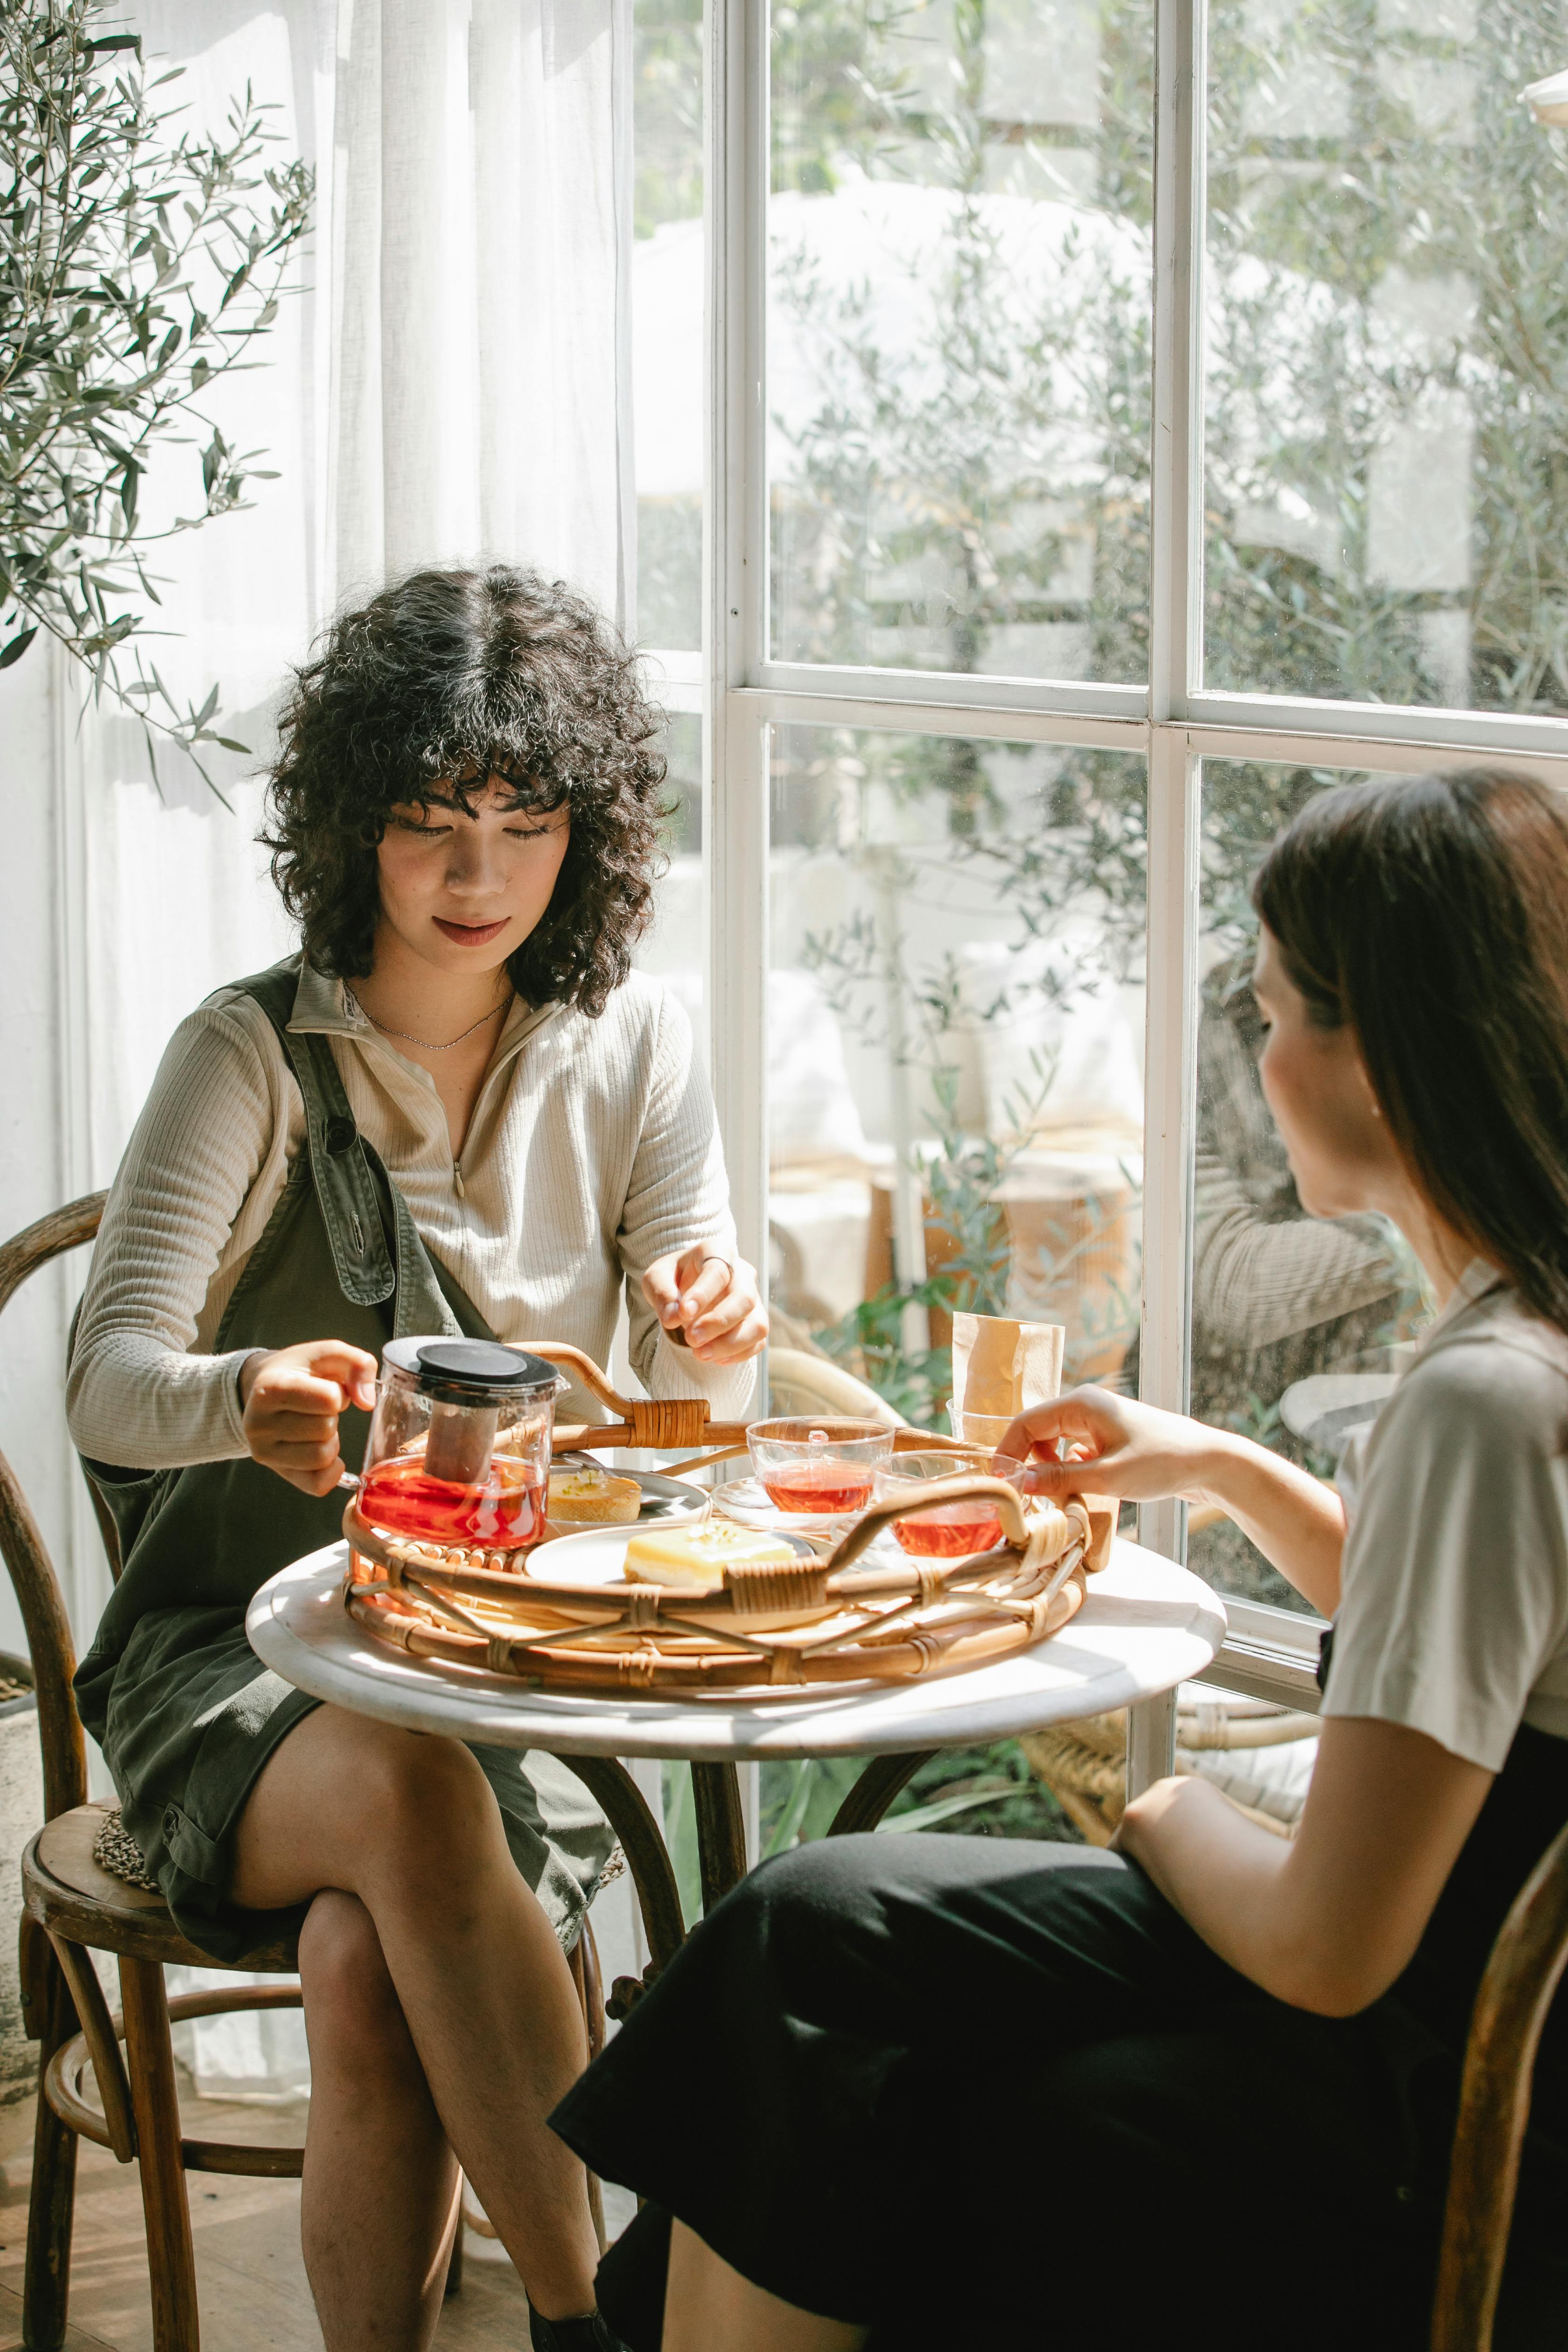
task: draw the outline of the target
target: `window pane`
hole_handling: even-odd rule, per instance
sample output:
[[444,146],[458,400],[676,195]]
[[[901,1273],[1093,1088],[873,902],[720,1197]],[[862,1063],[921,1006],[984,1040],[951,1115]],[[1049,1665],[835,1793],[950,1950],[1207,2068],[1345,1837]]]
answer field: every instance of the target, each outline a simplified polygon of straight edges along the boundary
[[772,13],[773,156],[768,313],[772,648],[776,658],[1026,677],[1142,681],[1147,667],[1152,0],[782,0]]
[[1206,679],[1216,688],[1542,713],[1568,708],[1568,478],[1563,467],[1568,402],[1560,358],[1562,289],[1568,266],[1568,145],[1519,104],[1519,90],[1568,57],[1568,5],[1553,0],[1216,0],[1210,18]]
[[[1247,891],[1266,845],[1315,792],[1355,779],[1351,774],[1277,764],[1204,762],[1205,875],[1193,1270],[1192,1411],[1201,1420],[1240,1431],[1321,1476],[1331,1476],[1345,1444],[1390,1391],[1400,1354],[1426,1318],[1420,1271],[1407,1246],[1386,1219],[1370,1215],[1322,1221],[1306,1215],[1263,1097],[1256,1064],[1262,1042],[1249,982],[1258,929]],[[1306,1604],[1228,1520],[1201,1526],[1194,1513],[1189,1564],[1221,1591],[1306,1612]]]
[[700,722],[694,715],[669,714],[660,748],[668,765],[664,799],[670,811],[661,836],[668,866],[656,887],[654,920],[635,952],[637,968],[658,977],[679,999],[691,1020],[699,1058],[705,1070],[709,1061],[709,1028],[706,1007],[706,921],[702,817]]
[[635,242],[632,265],[633,389],[637,504],[637,636],[648,647],[697,651],[701,642],[700,594],[705,348],[702,151],[702,0],[634,0]]
[[1068,1377],[1123,1381],[1138,1329],[1141,1241],[1144,778],[1142,762],[1120,754],[815,729],[780,729],[773,740],[769,1087],[775,1408],[803,1411],[782,1395],[786,1376],[807,1391],[822,1357],[868,1383],[917,1425],[946,1428],[952,1310],[958,1307],[1066,1324]]

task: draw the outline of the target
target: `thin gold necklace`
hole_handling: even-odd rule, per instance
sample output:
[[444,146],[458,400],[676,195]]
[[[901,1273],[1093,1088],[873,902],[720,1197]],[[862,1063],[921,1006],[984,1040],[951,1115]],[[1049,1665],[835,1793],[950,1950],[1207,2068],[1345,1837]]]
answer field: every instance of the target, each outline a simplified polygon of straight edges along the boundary
[[454,1039],[441,1043],[428,1041],[383,1024],[368,1013],[345,982],[343,992],[346,1003],[351,1010],[384,1034],[416,1044],[424,1050],[447,1051],[454,1048],[506,1009],[508,1000],[503,1000]]

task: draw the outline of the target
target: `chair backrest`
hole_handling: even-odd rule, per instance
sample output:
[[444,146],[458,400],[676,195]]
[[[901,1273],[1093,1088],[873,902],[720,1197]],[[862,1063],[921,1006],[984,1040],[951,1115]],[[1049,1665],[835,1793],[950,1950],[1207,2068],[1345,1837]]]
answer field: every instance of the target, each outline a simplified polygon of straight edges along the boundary
[[1503,1924],[1479,1990],[1467,2045],[1433,2318],[1430,2352],[1489,2352],[1513,2210],[1537,2049],[1548,2011],[1568,1960],[1568,1832],[1565,1826],[1532,1873]]
[[[33,1514],[8,1459],[0,1451],[0,1543],[23,1618],[35,1681],[42,1758],[46,1819],[50,1819],[85,1801],[87,1788],[84,1737],[71,1688],[76,1664],[72,1634],[58,1580]],[[30,1274],[61,1254],[92,1240],[98,1232],[107,1195],[98,1192],[42,1218],[0,1247],[0,1312]]]
[[844,1414],[874,1421],[896,1428],[910,1426],[906,1418],[866,1383],[820,1353],[775,1344],[768,1355],[769,1412],[777,1415]]

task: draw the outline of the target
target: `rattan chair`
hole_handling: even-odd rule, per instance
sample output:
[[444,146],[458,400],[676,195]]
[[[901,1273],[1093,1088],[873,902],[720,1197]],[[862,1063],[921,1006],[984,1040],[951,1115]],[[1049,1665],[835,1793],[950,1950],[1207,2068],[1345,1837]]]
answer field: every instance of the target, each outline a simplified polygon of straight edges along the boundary
[[818,1351],[777,1344],[769,1347],[769,1413],[781,1416],[804,1416],[818,1413],[865,1417],[892,1427],[910,1427],[909,1423],[872,1388]]
[[[171,2021],[250,2009],[300,2006],[296,1946],[257,1914],[257,1943],[230,1965],[236,1972],[275,1974],[284,1980],[167,1998],[163,1969],[167,1963],[210,1969],[214,1960],[182,1937],[161,1897],[125,1882],[94,1858],[109,1803],[88,1801],[85,1739],[72,1694],[75,1651],[58,1580],[10,1461],[0,1452],[0,1542],[25,1623],[35,1682],[43,1763],[44,1824],[22,1857],[21,1997],[28,2032],[41,2045],[24,2292],[23,2336],[29,2352],[54,2352],[65,2342],[78,2138],[109,2147],[121,2163],[140,2159],[155,2352],[198,2352],[199,2330],[186,2171],[299,2178],[301,2148],[193,2138],[183,2135],[171,2036]],[[96,1236],[106,1196],[98,1192],[40,1220],[0,1248],[0,1311],[32,1272]],[[603,2045],[605,2011],[595,1950],[586,1927],[571,1958],[592,2053]],[[112,2016],[89,1955],[110,1952],[117,1957],[122,2011]],[[120,1566],[113,1520],[98,1511],[113,1573]],[[461,2228],[447,2276],[448,2294],[461,2279]],[[83,2096],[82,2077],[91,2069],[100,2105]]]
[[[1208,1757],[1229,1754],[1237,1759],[1233,1772],[1211,1774],[1242,1812],[1274,1834],[1288,1838],[1294,1835],[1298,1808],[1272,1795],[1263,1778],[1249,1783],[1244,1759],[1274,1748],[1292,1746],[1317,1734],[1317,1717],[1215,1693],[1203,1701],[1178,1704],[1175,1737],[1177,1772],[1203,1772]],[[1101,1848],[1111,1844],[1126,1803],[1126,1711],[1117,1710],[1023,1734],[1019,1744],[1031,1768],[1086,1843]]]
[[1544,1855],[1516,1900],[1497,1938],[1477,1997],[1467,2045],[1431,2334],[1431,2352],[1490,2352],[1540,2035],[1568,1959],[1568,1831],[1566,1826]]

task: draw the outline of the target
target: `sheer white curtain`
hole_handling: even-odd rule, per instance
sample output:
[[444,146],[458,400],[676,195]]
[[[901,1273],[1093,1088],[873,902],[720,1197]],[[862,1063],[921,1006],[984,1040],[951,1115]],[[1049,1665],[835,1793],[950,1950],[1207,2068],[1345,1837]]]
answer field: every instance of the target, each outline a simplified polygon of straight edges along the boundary
[[515,552],[580,584],[634,635],[635,509],[629,415],[630,0],[344,0],[337,50],[331,209],[332,380],[326,564],[345,591],[454,549]]
[[[152,649],[172,690],[199,698],[219,680],[230,731],[265,758],[279,683],[334,606],[419,563],[493,557],[531,563],[584,589],[633,635],[635,492],[629,406],[630,0],[296,0],[265,10],[240,0],[148,0],[134,14],[147,49],[184,68],[168,94],[193,131],[222,126],[230,99],[251,83],[286,151],[304,154],[318,170],[317,228],[293,294],[249,371],[221,386],[211,412],[233,447],[267,450],[253,509],[171,541],[162,566],[167,638]],[[256,843],[261,796],[252,761],[221,753],[213,771],[226,806],[178,759],[161,753],[154,784],[139,731],[121,719],[77,707],[75,681],[58,674],[59,792],[60,1157],[68,1192],[110,1181],[171,1028],[214,986],[271,962],[291,944]],[[286,2097],[306,2075],[300,2021],[285,2013],[203,2021],[184,2052],[207,2090]],[[79,1639],[89,1633],[108,1581],[93,1529],[79,1502],[68,1548]],[[170,517],[192,510],[197,451],[175,451],[146,494]]]
[[[285,149],[309,156],[318,170],[317,228],[292,295],[247,373],[229,378],[213,397],[214,416],[234,447],[263,449],[279,479],[255,483],[253,509],[169,543],[163,616],[174,634],[152,649],[173,690],[199,698],[218,680],[232,731],[264,754],[278,684],[333,606],[418,563],[501,556],[573,581],[634,635],[635,502],[630,408],[630,0],[302,0],[261,12],[238,0],[151,0],[136,13],[147,47],[184,68],[172,91],[192,130],[217,124],[249,80]],[[213,770],[230,811],[175,756],[161,755],[156,786],[136,728],[92,711],[61,733],[67,787],[66,965],[78,1018],[69,1050],[73,1174],[85,1185],[110,1175],[170,1028],[210,987],[275,958],[287,939],[254,845],[260,801],[251,762],[219,753]],[[166,516],[192,511],[195,446],[172,453],[144,495]]]

